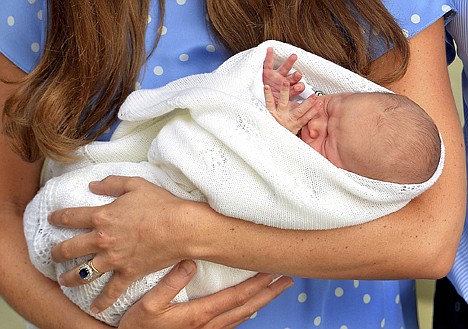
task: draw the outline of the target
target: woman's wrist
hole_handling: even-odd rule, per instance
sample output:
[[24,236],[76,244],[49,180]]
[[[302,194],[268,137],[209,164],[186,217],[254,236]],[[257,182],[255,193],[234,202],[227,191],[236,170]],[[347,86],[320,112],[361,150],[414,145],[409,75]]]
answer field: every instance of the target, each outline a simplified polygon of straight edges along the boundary
[[178,236],[175,242],[180,254],[181,259],[207,259],[212,252],[212,248],[215,242],[209,237],[212,237],[214,227],[213,223],[215,219],[222,220],[222,218],[212,218],[215,217],[225,217],[212,210],[207,203],[188,201],[183,200],[177,210],[177,220],[180,226],[176,235]]

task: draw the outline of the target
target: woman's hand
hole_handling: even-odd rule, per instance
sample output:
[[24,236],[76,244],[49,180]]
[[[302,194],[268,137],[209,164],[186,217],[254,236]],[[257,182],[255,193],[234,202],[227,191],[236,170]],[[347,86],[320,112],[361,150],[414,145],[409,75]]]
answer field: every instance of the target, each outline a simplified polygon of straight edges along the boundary
[[151,290],[138,302],[129,309],[123,317],[119,325],[119,329],[157,328],[174,329],[183,328],[232,328],[249,319],[251,315],[271,301],[292,284],[292,280],[287,277],[283,277],[273,283],[274,276],[269,274],[260,274],[234,287],[222,291],[213,295],[184,303],[171,304],[171,301],[177,294],[191,279],[195,273],[195,264],[191,261],[182,261]]
[[[93,265],[100,272],[114,271],[113,275],[100,296],[94,302],[91,309],[95,312],[99,312],[110,306],[125,290],[134,281],[148,274],[175,264],[188,257],[180,253],[186,243],[179,242],[179,238],[186,228],[183,220],[177,215],[176,211],[184,200],[180,200],[168,192],[143,179],[117,176],[110,176],[102,181],[90,184],[90,190],[95,193],[115,196],[118,198],[113,203],[99,207],[70,208],[57,211],[48,216],[50,223],[59,226],[90,229],[90,232],[62,242],[52,249],[52,257],[56,263],[87,255],[94,254]],[[87,282],[79,277],[77,267],[63,274],[60,278],[60,284],[67,286],[74,286],[81,285]]]

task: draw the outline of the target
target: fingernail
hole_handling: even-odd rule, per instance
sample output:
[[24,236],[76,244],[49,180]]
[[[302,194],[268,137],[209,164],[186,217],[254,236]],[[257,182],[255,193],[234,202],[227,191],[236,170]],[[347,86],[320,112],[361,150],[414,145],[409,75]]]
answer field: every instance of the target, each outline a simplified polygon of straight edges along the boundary
[[188,261],[183,261],[179,263],[178,268],[178,269],[183,276],[188,276],[193,272],[194,268],[193,263]]
[[61,275],[58,279],[58,283],[63,286],[64,285],[64,281]]
[[100,182],[98,181],[92,181],[88,184],[91,185],[96,185]]
[[96,314],[99,313],[99,309],[97,307],[93,306],[90,307],[90,311],[92,314]]

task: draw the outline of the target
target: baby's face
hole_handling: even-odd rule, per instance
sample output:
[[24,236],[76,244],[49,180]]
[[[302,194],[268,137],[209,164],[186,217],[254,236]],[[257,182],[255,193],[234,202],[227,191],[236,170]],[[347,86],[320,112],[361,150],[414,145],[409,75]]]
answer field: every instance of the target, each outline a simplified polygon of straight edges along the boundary
[[344,93],[334,94],[324,95],[317,98],[312,107],[317,113],[301,131],[300,136],[302,140],[321,154],[337,167],[358,173],[363,171],[362,168],[356,168],[358,165],[357,157],[372,151],[370,144],[370,136],[376,132],[378,119],[378,113],[376,110],[376,105],[368,94]]

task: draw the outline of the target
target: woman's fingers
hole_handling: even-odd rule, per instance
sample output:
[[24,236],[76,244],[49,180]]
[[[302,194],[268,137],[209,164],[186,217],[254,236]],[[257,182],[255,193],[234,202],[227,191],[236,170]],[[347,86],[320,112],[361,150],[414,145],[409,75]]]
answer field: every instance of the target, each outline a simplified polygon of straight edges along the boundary
[[83,256],[96,253],[99,250],[96,244],[95,233],[90,231],[89,233],[85,233],[64,241],[54,246],[51,251],[51,255],[54,262],[62,262]]
[[161,310],[167,307],[176,296],[190,281],[196,272],[196,264],[191,260],[183,260],[173,267],[169,273],[163,277],[159,283],[156,286],[146,293],[145,297],[151,308]]
[[[235,314],[243,313],[237,320],[251,315],[259,309],[260,305],[264,305],[273,299],[292,284],[292,278],[284,278],[279,284],[273,286],[272,282],[276,276],[272,274],[259,273],[254,277],[247,280],[233,287],[224,290],[216,294],[207,297],[203,300],[199,300],[200,303],[205,303],[204,307],[211,316],[218,316],[232,310],[241,308]],[[274,287],[270,289],[270,285]]]
[[143,185],[152,184],[142,178],[137,177],[115,176],[109,176],[100,181],[91,182],[89,185],[89,190],[95,194],[113,196],[118,197],[124,194],[132,191],[137,189]]
[[147,293],[133,306],[128,310],[122,319],[119,328],[125,329],[132,328],[165,328],[169,329],[180,328],[216,329],[221,328],[233,328],[250,318],[250,316],[275,298],[292,284],[292,279],[285,277],[271,283],[275,276],[268,274],[260,274],[240,284],[209,296],[183,303],[170,303],[181,289],[187,285],[195,273],[195,264],[191,261],[183,261],[177,265],[152,289]]
[[75,208],[71,208],[61,209],[53,212],[49,215],[48,219],[49,223],[55,226],[72,228],[83,229],[90,229],[92,226],[91,220],[92,214],[96,212],[97,207],[79,207]]
[[112,305],[126,290],[132,283],[136,278],[123,276],[120,272],[115,272],[105,286],[103,290],[99,296],[93,301],[90,307],[90,311],[95,314],[103,311]]
[[[245,300],[237,300],[236,303],[242,303],[241,305],[237,305],[230,310],[219,315],[209,322],[207,326],[209,328],[234,328],[251,318],[251,316],[281,294],[285,290],[293,285],[293,280],[289,277],[282,277],[276,281],[265,286],[261,285],[251,291],[255,293],[251,296],[245,296]],[[225,324],[229,323],[229,325]]]

